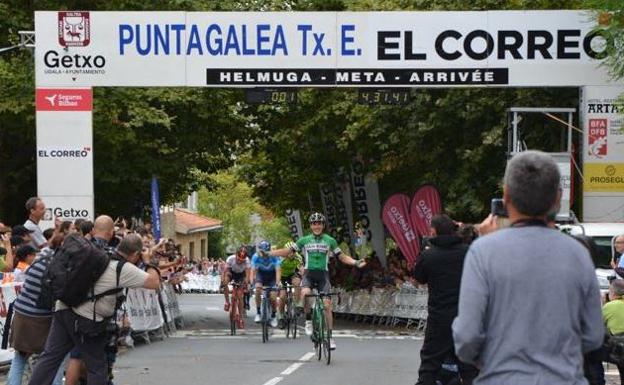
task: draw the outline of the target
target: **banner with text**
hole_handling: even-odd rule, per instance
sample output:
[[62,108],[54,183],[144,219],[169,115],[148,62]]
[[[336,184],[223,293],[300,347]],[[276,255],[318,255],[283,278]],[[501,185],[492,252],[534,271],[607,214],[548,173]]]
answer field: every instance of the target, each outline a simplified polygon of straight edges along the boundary
[[612,38],[601,30],[595,31],[595,16],[589,11],[547,10],[541,11],[373,12],[146,12],[35,11],[35,29],[37,40],[35,51],[36,86],[207,86],[211,87],[262,86],[364,86],[379,87],[554,86],[607,85],[613,82],[600,64]]
[[373,249],[383,266],[387,266],[385,250],[385,237],[381,214],[381,209],[378,184],[376,179],[370,175],[366,175],[364,165],[360,160],[354,160],[351,165],[351,183],[354,206],[356,217],[353,219],[361,224],[368,242],[371,242]]
[[427,183],[419,188],[414,195],[410,204],[410,215],[411,221],[421,237],[430,236],[430,231],[432,216],[442,213],[442,205],[439,192],[435,186]]
[[408,196],[404,194],[394,194],[386,201],[383,207],[383,222],[397,244],[411,267],[417,262],[420,251],[420,241],[415,227],[410,218],[409,209],[410,201]]
[[618,98],[624,94],[624,87],[610,87],[588,86],[582,88],[581,105],[583,137],[583,220],[587,222],[619,222],[624,221],[624,123],[621,114],[624,110],[622,105],[618,103]]
[[320,183],[319,186],[323,210],[326,220],[325,231],[340,242],[339,236],[337,232],[337,217],[336,212],[334,191],[334,187],[332,183]]
[[286,212],[286,217],[289,230],[292,239],[295,240],[303,236],[303,230],[300,212],[299,210],[291,209],[287,209]]

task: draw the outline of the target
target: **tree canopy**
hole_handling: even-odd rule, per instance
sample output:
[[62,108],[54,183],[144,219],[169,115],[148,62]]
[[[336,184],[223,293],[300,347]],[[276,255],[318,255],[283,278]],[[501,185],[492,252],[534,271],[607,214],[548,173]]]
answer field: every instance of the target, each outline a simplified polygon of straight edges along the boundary
[[[437,184],[450,213],[464,219],[477,219],[487,210],[489,199],[499,194],[499,183],[506,161],[507,108],[514,106],[574,107],[578,105],[578,90],[574,88],[528,89],[413,89],[411,102],[404,106],[366,106],[357,104],[357,89],[301,89],[297,105],[247,105],[241,90],[184,88],[96,88],[94,110],[94,162],[96,213],[113,213],[117,215],[138,215],[149,202],[150,176],[158,175],[163,204],[178,201],[190,191],[204,186],[209,190],[218,188],[201,177],[202,173],[216,173],[237,164],[236,174],[251,186],[260,203],[280,214],[285,208],[320,209],[318,184],[333,180],[341,170],[347,171],[353,157],[364,159],[369,171],[379,178],[382,199],[395,192],[411,192],[421,183],[429,182]],[[461,0],[358,0],[254,0],[246,2],[227,0],[164,0],[153,3],[138,0],[30,1],[8,0],[0,3],[0,48],[17,44],[17,30],[33,30],[33,11],[38,10],[86,9],[95,11],[112,10],[282,11],[465,10],[512,9],[578,9],[589,5],[609,11],[614,33],[622,33],[622,1],[530,0],[479,0],[468,2]],[[0,219],[16,224],[24,218],[23,202],[36,192],[34,81],[33,57],[26,49],[0,54]],[[560,140],[560,126],[540,116],[526,122],[528,140],[544,150],[556,147]],[[622,54],[607,63],[622,74]]]

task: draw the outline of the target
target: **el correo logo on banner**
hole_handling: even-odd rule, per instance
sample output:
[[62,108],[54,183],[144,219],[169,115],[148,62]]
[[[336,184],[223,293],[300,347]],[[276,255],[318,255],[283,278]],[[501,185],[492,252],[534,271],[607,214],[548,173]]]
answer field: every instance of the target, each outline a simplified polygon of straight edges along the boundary
[[92,111],[92,89],[36,89],[36,107],[38,111]]
[[81,149],[66,149],[50,148],[46,148],[38,149],[37,152],[38,157],[43,158],[71,158],[75,159],[86,158],[90,156],[92,152],[90,147],[84,147]]

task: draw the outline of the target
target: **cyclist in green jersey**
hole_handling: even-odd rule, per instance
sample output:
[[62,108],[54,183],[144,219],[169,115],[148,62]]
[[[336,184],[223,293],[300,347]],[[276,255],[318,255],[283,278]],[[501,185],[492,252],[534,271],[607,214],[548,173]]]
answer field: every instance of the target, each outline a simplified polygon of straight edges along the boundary
[[[301,282],[303,259],[299,253],[292,253],[292,254],[282,258],[281,265],[281,278],[282,288],[279,294],[279,301],[278,320],[280,328],[283,328],[283,316],[286,303],[286,291],[285,287],[288,285],[294,286],[294,301],[299,309],[301,306],[300,298],[301,292],[301,288],[300,286]],[[296,245],[291,241],[286,243],[284,247],[288,249],[292,248]]]
[[[339,248],[336,240],[328,234],[324,233],[325,225],[325,218],[323,214],[316,212],[309,217],[309,221],[312,234],[299,238],[294,246],[275,251],[271,254],[284,257],[295,252],[299,252],[303,255],[305,263],[303,276],[301,285],[303,298],[310,293],[315,288],[320,292],[330,293],[331,289],[328,268],[329,257],[338,257],[342,263],[360,268],[364,267],[367,263],[363,260],[357,260],[347,255]],[[333,323],[331,301],[329,297],[324,299],[326,316],[330,337]],[[304,309],[306,317],[305,331],[307,335],[312,335],[312,327],[310,309],[310,305],[308,301],[304,301]],[[330,348],[335,349],[336,345],[334,339],[330,338]]]

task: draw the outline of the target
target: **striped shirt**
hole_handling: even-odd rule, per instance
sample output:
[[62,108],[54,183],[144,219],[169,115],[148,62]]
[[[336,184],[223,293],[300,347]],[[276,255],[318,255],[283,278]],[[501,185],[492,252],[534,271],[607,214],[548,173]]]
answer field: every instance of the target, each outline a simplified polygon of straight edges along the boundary
[[37,301],[41,292],[41,280],[44,272],[51,259],[47,258],[53,255],[54,251],[46,246],[39,254],[37,258],[26,272],[26,276],[24,284],[14,304],[14,310],[23,315],[35,317],[48,317],[52,316],[52,309],[41,309],[37,307]]

